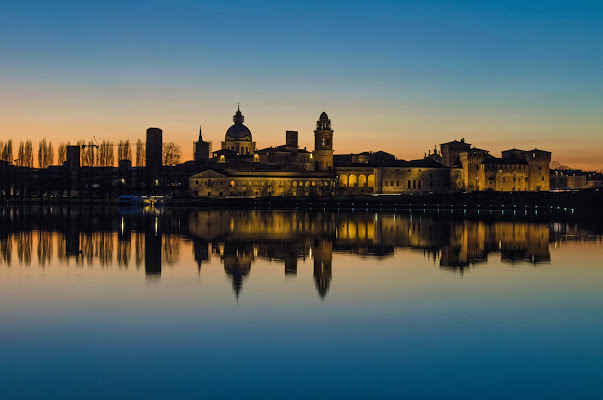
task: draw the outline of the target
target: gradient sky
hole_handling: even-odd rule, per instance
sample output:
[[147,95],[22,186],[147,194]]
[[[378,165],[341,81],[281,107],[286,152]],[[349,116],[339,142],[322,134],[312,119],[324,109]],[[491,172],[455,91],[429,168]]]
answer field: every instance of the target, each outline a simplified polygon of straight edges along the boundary
[[419,158],[436,144],[463,137],[477,147],[489,149],[495,155],[507,148],[542,148],[553,152],[553,159],[575,167],[602,169],[603,161],[603,3],[599,1],[488,1],[304,2],[258,1],[250,2],[148,1],[118,2],[48,1],[0,2],[0,140],[50,139],[54,142],[92,138],[113,140],[142,138],[147,127],[154,126],[164,129],[164,141],[174,141],[182,146],[184,159],[190,159],[200,123],[206,139],[219,148],[238,102],[259,148],[284,143],[284,130],[299,130],[301,146],[313,147],[313,129],[320,113],[325,110],[332,119],[336,154],[383,149],[405,159]]

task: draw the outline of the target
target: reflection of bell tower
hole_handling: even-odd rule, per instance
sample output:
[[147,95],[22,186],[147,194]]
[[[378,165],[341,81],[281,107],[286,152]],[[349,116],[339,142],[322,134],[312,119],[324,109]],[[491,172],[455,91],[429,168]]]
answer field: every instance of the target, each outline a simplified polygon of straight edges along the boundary
[[321,299],[324,299],[328,291],[331,279],[332,279],[332,241],[327,239],[321,239],[317,241],[313,247],[314,263],[314,278],[317,289]]
[[203,262],[206,262],[210,260],[209,246],[207,241],[198,239],[193,241],[193,246],[194,258],[197,263],[198,268],[198,272],[200,273],[201,267]]
[[331,122],[324,111],[317,122],[317,127],[315,131],[315,149],[313,153],[313,158],[316,164],[316,169],[325,171],[333,169],[333,131],[331,128]]

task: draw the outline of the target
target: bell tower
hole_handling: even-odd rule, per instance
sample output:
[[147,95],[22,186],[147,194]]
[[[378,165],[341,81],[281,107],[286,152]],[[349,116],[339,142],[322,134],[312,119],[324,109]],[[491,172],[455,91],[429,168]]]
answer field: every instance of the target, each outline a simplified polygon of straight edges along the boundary
[[317,122],[317,127],[315,131],[315,149],[313,153],[313,158],[315,162],[317,170],[325,171],[333,169],[333,131],[331,128],[331,122],[325,112],[322,112],[318,121]]

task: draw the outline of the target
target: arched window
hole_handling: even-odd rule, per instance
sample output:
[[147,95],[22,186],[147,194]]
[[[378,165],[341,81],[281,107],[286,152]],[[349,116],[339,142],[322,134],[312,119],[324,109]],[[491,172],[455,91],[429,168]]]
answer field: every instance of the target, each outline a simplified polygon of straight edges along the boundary
[[411,180],[408,180],[408,189],[412,188],[411,187]]
[[368,187],[374,187],[375,185],[375,176],[373,175],[369,175],[368,178]]
[[421,189],[422,185],[422,181],[420,179],[418,182],[418,189]]
[[347,187],[348,185],[348,175],[343,174],[339,176],[339,183],[340,187]]
[[350,175],[349,178],[349,187],[357,187],[357,179],[356,175]]
[[413,189],[416,189],[416,180],[413,180]]
[[361,187],[365,187],[366,185],[366,180],[367,180],[365,175],[359,175],[358,178],[358,186]]

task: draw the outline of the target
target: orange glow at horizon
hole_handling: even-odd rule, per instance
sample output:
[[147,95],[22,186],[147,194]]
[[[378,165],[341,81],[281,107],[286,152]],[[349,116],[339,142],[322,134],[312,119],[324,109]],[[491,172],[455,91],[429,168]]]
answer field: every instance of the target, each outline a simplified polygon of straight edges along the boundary
[[[362,103],[337,99],[313,103],[301,100],[290,104],[269,102],[262,98],[256,103],[251,100],[241,105],[241,110],[257,144],[257,149],[284,144],[286,130],[299,130],[299,146],[313,150],[315,124],[321,112],[326,110],[333,124],[335,154],[343,154],[382,150],[393,154],[401,159],[419,159],[441,143],[463,138],[474,146],[488,150],[495,156],[500,156],[500,151],[514,147],[528,150],[538,148],[553,152],[552,160],[576,168],[591,170],[603,170],[603,138],[599,135],[600,129],[592,124],[574,125],[575,121],[562,121],[563,117],[553,118],[543,113],[526,114],[520,118],[506,119],[504,115],[490,115],[482,109],[462,108],[451,114],[442,104],[423,105],[391,104],[382,102]],[[147,127],[158,127],[162,129],[164,143],[172,141],[178,144],[182,151],[181,163],[192,159],[192,147],[198,136],[199,125],[202,126],[204,140],[213,142],[213,151],[220,149],[225,132],[232,123],[232,116],[236,110],[236,101],[227,98],[214,102],[197,100],[190,92],[177,97],[176,92],[168,94],[167,99],[154,100],[156,93],[142,91],[121,98],[119,93],[104,93],[84,96],[73,90],[60,99],[50,98],[49,90],[41,90],[19,95],[14,88],[11,99],[7,97],[0,98],[0,107],[4,110],[0,119],[0,142],[12,139],[15,155],[20,141],[32,140],[37,153],[37,142],[43,138],[53,142],[56,163],[56,150],[61,142],[75,143],[80,140],[112,141],[129,140],[133,144],[139,139],[144,140]],[[581,140],[567,133],[579,130]]]

